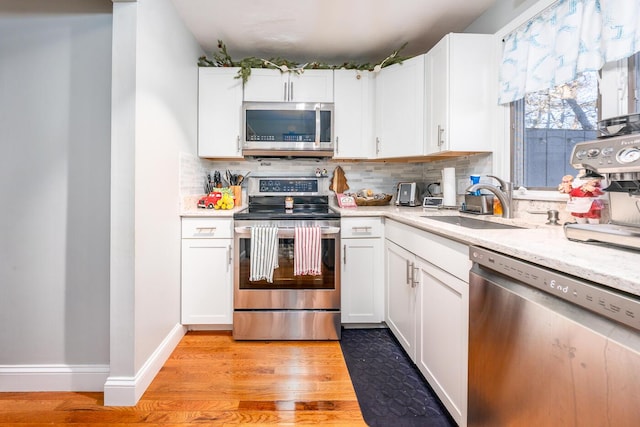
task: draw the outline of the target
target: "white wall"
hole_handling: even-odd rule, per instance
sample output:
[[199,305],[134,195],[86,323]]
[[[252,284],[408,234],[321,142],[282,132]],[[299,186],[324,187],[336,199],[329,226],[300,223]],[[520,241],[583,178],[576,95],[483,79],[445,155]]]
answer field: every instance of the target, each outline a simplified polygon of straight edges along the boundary
[[132,405],[136,402],[184,332],[180,323],[180,229],[179,158],[181,152],[196,153],[197,138],[197,58],[203,54],[192,35],[185,28],[170,0],[140,0],[136,2],[114,2],[114,95],[114,103],[112,175],[113,191],[111,313],[111,375],[105,386],[105,405]]
[[495,33],[540,0],[497,0],[488,10],[474,21],[470,26],[465,29],[465,32],[474,33],[491,34]]
[[[43,2],[7,2],[0,4],[0,363],[0,391],[17,390],[100,389],[106,375],[109,359],[109,204],[111,45],[111,16],[109,3],[58,1],[59,9],[44,6]],[[87,382],[72,376],[80,368],[93,379]]]

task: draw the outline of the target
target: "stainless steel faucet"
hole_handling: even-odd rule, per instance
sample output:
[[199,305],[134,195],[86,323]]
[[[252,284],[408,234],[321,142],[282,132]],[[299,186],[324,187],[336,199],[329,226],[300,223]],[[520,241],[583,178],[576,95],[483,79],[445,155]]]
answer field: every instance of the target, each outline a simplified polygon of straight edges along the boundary
[[490,191],[497,197],[501,204],[503,209],[502,218],[512,218],[513,183],[505,181],[496,176],[490,175],[485,175],[495,179],[499,182],[499,186],[495,186],[491,184],[483,183],[474,184],[468,187],[465,191],[471,193],[482,189]]

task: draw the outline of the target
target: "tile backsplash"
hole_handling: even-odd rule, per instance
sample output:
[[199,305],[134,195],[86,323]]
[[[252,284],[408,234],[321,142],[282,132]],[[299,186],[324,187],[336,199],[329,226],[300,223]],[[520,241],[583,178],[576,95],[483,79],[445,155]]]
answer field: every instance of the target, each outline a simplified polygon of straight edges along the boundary
[[465,183],[464,187],[458,186],[457,191],[461,196],[469,182],[468,177],[472,174],[485,175],[492,171],[491,154],[481,154],[421,163],[381,162],[340,162],[331,160],[301,159],[276,159],[215,161],[202,159],[184,152],[180,158],[180,188],[183,196],[199,194],[204,193],[204,182],[207,173],[212,173],[216,170],[223,172],[228,169],[234,173],[257,175],[313,175],[317,168],[326,169],[330,178],[338,165],[344,170],[350,190],[354,192],[368,187],[378,193],[395,194],[397,182],[415,181],[424,186],[441,180],[441,170],[446,167],[455,167],[457,181]]
[[[336,166],[341,166],[345,173],[351,193],[368,187],[378,193],[395,194],[397,182],[415,181],[424,186],[441,180],[441,170],[446,167],[455,167],[457,184],[457,204],[462,203],[464,190],[469,184],[469,175],[486,175],[492,173],[492,154],[478,154],[421,163],[381,162],[340,162],[331,160],[301,159],[238,160],[216,161],[202,159],[187,153],[182,153],[180,157],[180,189],[183,197],[203,194],[206,175],[217,170],[223,173],[227,168],[233,173],[257,175],[314,175],[316,168],[326,169],[329,177],[333,177],[333,172]],[[566,201],[514,200],[514,216],[536,223],[546,221],[546,210],[557,209],[560,215],[560,223],[573,220],[565,208]],[[606,209],[603,213],[603,222],[607,219]]]

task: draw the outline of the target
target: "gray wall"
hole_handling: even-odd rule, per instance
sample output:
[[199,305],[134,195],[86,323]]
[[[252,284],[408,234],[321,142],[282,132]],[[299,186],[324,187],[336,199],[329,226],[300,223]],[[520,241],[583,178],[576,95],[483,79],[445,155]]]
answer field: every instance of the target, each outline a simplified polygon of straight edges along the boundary
[[56,1],[59,9],[50,7],[52,2],[2,2],[0,7],[0,204],[0,365],[109,364],[109,239],[111,40],[111,2],[78,2]]
[[540,0],[497,0],[492,7],[488,9],[485,13],[475,20],[470,26],[465,29],[465,32],[472,33],[492,34],[495,33],[530,7],[537,3]]

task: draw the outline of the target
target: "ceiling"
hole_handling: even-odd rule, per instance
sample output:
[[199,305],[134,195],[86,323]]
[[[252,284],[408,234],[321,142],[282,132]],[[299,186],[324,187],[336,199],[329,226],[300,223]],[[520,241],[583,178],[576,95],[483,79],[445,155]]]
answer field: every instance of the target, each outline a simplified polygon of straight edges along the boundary
[[235,61],[251,56],[263,58],[281,57],[301,64],[315,60],[335,65],[346,62],[367,63],[378,63],[407,41],[407,45],[401,52],[401,56],[414,56],[426,52],[448,32],[461,32],[497,0],[215,0],[172,0],[178,12],[208,56],[218,51],[218,39],[223,41],[231,58]]

